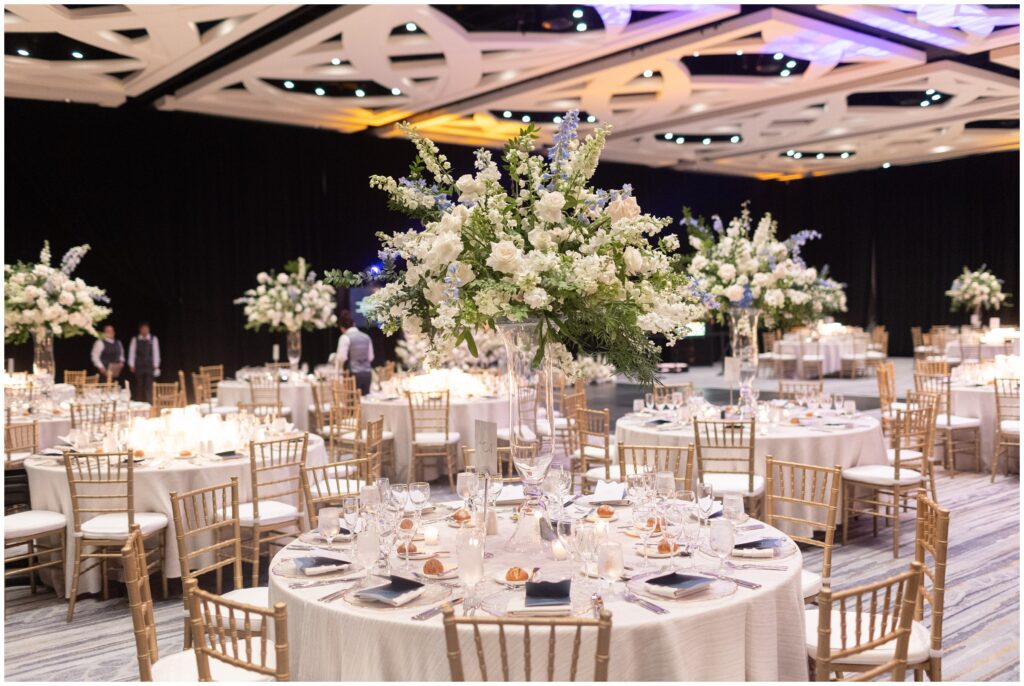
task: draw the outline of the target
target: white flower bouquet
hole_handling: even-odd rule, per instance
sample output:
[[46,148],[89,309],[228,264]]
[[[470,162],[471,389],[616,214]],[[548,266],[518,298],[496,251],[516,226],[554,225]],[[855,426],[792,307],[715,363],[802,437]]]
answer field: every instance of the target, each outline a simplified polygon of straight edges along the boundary
[[233,303],[244,305],[244,312],[247,319],[246,328],[258,330],[264,325],[272,332],[293,332],[325,329],[336,325],[337,319],[335,313],[335,288],[316,279],[316,273],[309,269],[304,258],[300,257],[295,260],[288,262],[282,272],[262,272],[257,275],[257,287],[248,290]]
[[4,264],[5,284],[5,341],[10,344],[26,342],[30,336],[43,337],[48,333],[61,339],[86,334],[98,337],[96,325],[111,314],[111,309],[101,304],[110,302],[103,289],[87,285],[81,278],[72,278],[71,274],[91,247],[87,244],[74,247],[65,252],[59,268],[52,266],[48,240],[41,250],[39,262],[34,264],[19,262],[13,265]]
[[953,282],[946,294],[952,301],[951,312],[960,309],[978,311],[984,309],[997,310],[1007,303],[1010,293],[1004,293],[1002,289],[1002,280],[998,278],[983,265],[980,269],[972,271],[965,267],[962,273]]
[[827,264],[822,270],[822,275],[811,287],[812,300],[811,301],[814,318],[827,314],[847,311],[847,297],[845,291],[847,285],[827,276]]
[[[443,366],[465,370],[472,369],[501,368],[506,364],[506,352],[503,340],[496,331],[486,330],[476,330],[473,335],[478,354],[473,355],[464,343],[454,347]],[[423,369],[430,352],[430,341],[423,333],[404,330],[402,339],[396,344],[396,355],[405,370],[418,371]]]
[[653,381],[660,352],[647,336],[663,333],[670,344],[686,335],[688,323],[704,317],[703,304],[689,287],[678,254],[679,242],[675,234],[657,238],[671,220],[643,214],[628,185],[614,191],[599,190],[589,185],[610,129],[600,125],[582,141],[578,136],[579,112],[566,113],[546,157],[533,153],[537,129],[530,125],[505,145],[503,155],[504,179],[489,150],[476,151],[475,173],[456,176],[436,145],[406,125],[401,126],[419,152],[406,178],[371,176],[370,185],[389,194],[389,206],[421,221],[423,229],[382,235],[384,268],[381,273],[333,272],[330,281],[347,287],[382,279],[387,284],[364,300],[364,314],[380,323],[385,333],[422,330],[430,341],[432,361],[443,362],[455,346],[464,341],[472,354],[478,353],[473,332],[483,328],[495,329],[496,320],[537,319],[543,349],[555,365],[573,378],[579,375],[572,356],[603,353],[617,370],[646,384]]
[[777,222],[766,212],[753,231],[749,207],[744,204],[741,214],[724,227],[718,216],[713,216],[710,228],[702,218],[694,218],[688,208],[684,208],[683,224],[688,227],[689,241],[695,252],[687,268],[695,289],[704,293],[709,309],[721,324],[729,307],[748,307],[760,309],[765,327],[776,328],[806,322],[840,308],[838,297],[817,301],[814,296],[823,289],[818,270],[805,264],[799,250],[807,241],[821,236],[815,231],[801,231],[784,240],[779,240]]

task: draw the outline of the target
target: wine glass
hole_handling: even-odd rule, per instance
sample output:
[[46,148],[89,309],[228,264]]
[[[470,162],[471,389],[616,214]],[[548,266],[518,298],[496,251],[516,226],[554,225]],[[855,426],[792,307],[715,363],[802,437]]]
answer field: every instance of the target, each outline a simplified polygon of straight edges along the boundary
[[402,513],[404,511],[409,500],[409,488],[408,484],[395,484],[390,487],[390,505]]
[[338,508],[331,507],[320,510],[318,514],[318,529],[320,534],[327,542],[327,546],[328,550],[333,550],[333,540],[340,532],[340,511]]
[[346,526],[351,534],[355,534],[358,525],[360,521],[360,517],[359,498],[355,496],[345,496],[342,501],[342,511]]
[[712,551],[718,555],[720,564],[717,572],[720,576],[725,570],[725,560],[732,553],[735,542],[735,530],[732,522],[723,518],[715,521],[711,522],[709,543]]
[[380,543],[380,565],[383,569],[385,578],[390,576],[390,559],[391,553],[394,548],[398,530],[398,512],[385,503],[379,510],[376,518]]
[[576,538],[575,533],[579,525],[576,519],[559,519],[553,523],[557,537],[566,551],[574,565],[579,562],[579,552],[576,547]]
[[675,558],[676,548],[680,547],[685,512],[683,503],[677,500],[666,500],[660,509],[663,521],[664,540],[669,543],[669,555],[673,558],[670,564],[673,572],[677,565]]
[[582,575],[588,576],[592,565],[596,563],[599,543],[599,539],[596,526],[590,523],[583,523],[576,526],[574,530],[575,545],[574,546],[580,558]]
[[678,492],[676,498],[681,503],[682,511],[682,519],[681,534],[686,543],[686,551],[690,558],[690,565],[691,569],[695,568],[693,554],[699,541],[702,526],[700,510],[697,506],[696,498],[694,492],[686,490]]
[[397,529],[397,538],[400,545],[404,547],[404,558],[403,571],[409,571],[409,557],[411,544],[416,535],[418,528],[418,518],[412,518],[404,517],[400,519]]
[[556,483],[558,499],[558,507],[560,512],[564,511],[564,505],[572,489],[572,476],[571,472],[561,465],[554,467],[554,472],[556,476]]
[[463,508],[469,511],[471,498],[477,494],[479,486],[479,477],[477,473],[468,471],[457,474],[456,487],[456,493],[463,499],[464,503]]
[[380,477],[375,480],[375,486],[377,487],[379,494],[378,506],[386,506],[390,499],[390,480],[386,477]]
[[671,497],[675,491],[675,474],[670,471],[661,471],[656,473],[654,483],[655,492],[660,500],[664,501]]
[[380,540],[376,524],[373,519],[367,516],[356,539],[355,556],[361,567],[366,568],[366,575],[363,586],[369,585],[372,574],[374,564],[378,557],[380,545]]
[[643,549],[644,565],[646,570],[648,564],[648,543],[656,528],[659,520],[655,510],[653,508],[645,506],[634,506],[632,513],[632,521],[633,527],[641,539]]
[[430,499],[430,484],[426,482],[414,482],[409,484],[408,493],[409,500],[416,510],[417,518],[421,517],[423,509]]
[[654,408],[654,397],[653,393],[645,393],[644,398],[644,404],[646,408],[650,410]]
[[623,552],[621,544],[617,542],[609,542],[600,545],[598,556],[598,568],[601,578],[608,583],[608,595],[611,596],[613,592],[615,582],[621,578],[624,571]]
[[834,393],[833,396],[834,408],[837,413],[841,415],[844,414],[844,394],[840,393]]
[[381,499],[381,494],[379,489],[376,485],[372,486],[368,485],[362,487],[360,491],[360,500],[362,507],[369,511],[375,511],[380,503]]
[[713,486],[709,483],[699,483],[696,488],[696,495],[697,503],[703,522],[707,523],[714,508],[714,491]]

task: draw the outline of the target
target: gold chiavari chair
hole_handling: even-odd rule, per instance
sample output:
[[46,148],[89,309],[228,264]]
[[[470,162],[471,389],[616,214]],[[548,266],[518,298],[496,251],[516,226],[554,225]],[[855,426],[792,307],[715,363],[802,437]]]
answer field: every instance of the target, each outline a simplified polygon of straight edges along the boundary
[[[561,444],[565,455],[570,456],[575,452],[575,435],[576,415],[579,408],[585,405],[585,394],[581,392],[563,393],[558,403],[558,409],[553,421],[553,432],[552,451],[556,442]],[[552,431],[546,416],[538,418],[537,425],[538,434],[544,441]]]
[[921,406],[897,412],[893,433],[890,465],[864,465],[843,469],[843,502],[842,506],[843,544],[847,544],[850,514],[872,516],[873,535],[877,536],[879,519],[892,521],[893,531],[893,558],[899,558],[900,508],[911,497],[928,481],[934,489],[929,458],[934,424],[934,406]]
[[982,347],[980,339],[977,335],[973,334],[961,335],[958,340],[959,356],[950,360],[951,363],[970,364],[976,364],[980,362],[982,357]]
[[734,493],[742,495],[747,504],[747,511],[756,516],[760,512],[765,488],[764,477],[756,473],[755,460],[755,439],[756,431],[755,420],[700,420],[694,417],[696,467],[695,478],[698,482],[708,483],[712,486],[714,494]]
[[[803,568],[801,578],[802,592],[805,602],[813,602],[823,584],[830,582],[832,555],[842,471],[841,466],[825,467],[778,460],[769,455],[766,459],[766,491],[765,508],[767,524],[779,528],[781,523],[808,529],[806,534],[787,532],[794,541],[822,548],[822,569],[820,574]],[[814,536],[814,531],[824,531],[822,541]],[[800,516],[788,513],[799,512]]]
[[579,464],[581,487],[584,493],[589,493],[592,485],[601,480],[611,481],[613,467],[617,466],[617,448],[611,435],[610,413],[608,409],[595,410],[586,408],[577,409],[576,426],[577,463]]
[[994,379],[994,386],[996,401],[996,429],[991,470],[991,480],[994,484],[996,471],[1001,457],[1006,456],[1005,470],[1008,475],[1010,455],[1011,451],[1016,448],[1019,462],[1021,406],[1020,379]]
[[965,417],[952,414],[951,385],[951,378],[949,374],[939,375],[930,375],[914,373],[915,389],[920,393],[929,393],[938,397],[938,413],[935,419],[935,441],[943,446],[943,457],[944,465],[952,479],[956,473],[956,457],[960,454],[973,454],[975,463],[975,471],[981,472],[981,419],[972,417]]
[[776,331],[773,338],[770,341],[766,339],[766,350],[770,351],[769,361],[774,363],[774,373],[776,378],[781,379],[790,376],[796,376],[797,360],[797,353],[790,352],[785,343],[783,331]]
[[617,449],[618,464],[612,466],[612,481],[625,481],[626,477],[640,473],[646,469],[655,472],[672,472],[677,480],[681,480],[687,485],[686,490],[693,489],[694,453],[693,443],[686,446],[661,446],[618,444]]
[[71,428],[97,433],[101,433],[113,428],[117,415],[117,401],[80,402],[76,401],[70,404],[70,414]]
[[5,385],[4,389],[5,407],[9,408],[13,405],[31,405],[34,394],[33,384],[30,380],[23,383],[17,383]]
[[290,409],[283,406],[280,394],[280,379],[259,376],[249,377],[250,397],[252,405],[258,408],[267,408],[264,413],[270,412],[270,408],[276,408],[276,416],[282,416],[286,417],[290,415]]
[[163,564],[166,548],[167,516],[159,512],[135,512],[134,493],[134,465],[132,451],[103,453],[96,454],[66,453],[64,458],[73,514],[74,546],[74,565],[67,617],[68,622],[72,621],[81,575],[99,566],[101,577],[101,590],[104,601],[108,598],[109,561],[119,559],[119,552],[130,536],[133,524],[138,524],[144,541],[154,540],[156,544],[146,555],[152,558],[145,566],[147,575],[158,569],[161,576],[163,595],[167,598],[168,586]]
[[64,383],[71,385],[74,387],[77,393],[81,392],[82,387],[85,385],[88,374],[88,370],[64,370]]
[[396,372],[396,364],[394,360],[388,361],[383,365],[376,368],[379,382],[383,382],[390,381],[394,376]]
[[[259,586],[259,569],[261,548],[263,544],[280,546],[279,540],[297,535],[301,530],[303,498],[301,480],[301,469],[305,465],[308,443],[308,433],[300,436],[249,443],[252,501],[239,505],[240,528],[249,532],[252,570],[252,586]],[[289,501],[296,501],[298,506],[292,505]]]
[[5,470],[21,468],[25,459],[38,452],[38,421],[19,423],[5,423],[5,439],[4,443],[5,461]]
[[653,401],[657,405],[663,405],[671,403],[674,393],[680,393],[685,398],[694,392],[694,387],[692,383],[669,384],[655,384],[652,388]]
[[875,369],[879,395],[881,421],[883,432],[886,436],[890,434],[896,411],[902,409],[906,409],[906,404],[897,400],[894,365],[892,362],[885,362],[878,365]]
[[778,396],[780,399],[795,400],[801,395],[809,393],[815,393],[820,394],[823,392],[824,384],[821,380],[815,381],[789,380],[779,379]]
[[284,409],[281,404],[269,404],[238,402],[236,406],[238,413],[247,413],[265,421],[272,421],[276,418],[285,418]]
[[[930,682],[942,681],[941,663],[942,655],[942,623],[944,612],[944,595],[948,553],[949,511],[940,507],[920,491],[917,497],[917,524],[915,554],[915,562],[921,564],[923,574],[918,594],[915,614],[908,651],[908,668],[914,670],[916,683],[922,681],[926,673]],[[923,626],[923,610],[926,601],[930,610],[930,632]],[[931,557],[931,566],[927,561]]]
[[937,375],[945,375],[950,373],[950,366],[948,360],[944,359],[914,359],[914,374]]
[[[458,628],[463,625],[471,627],[481,681],[488,681],[488,668],[481,627],[497,627],[497,632],[489,632],[499,643],[501,659],[501,681],[530,681],[533,674],[535,656],[531,652],[531,627],[540,634],[539,645],[547,647],[545,681],[575,681],[578,675],[584,629],[596,629],[593,673],[589,680],[601,683],[608,680],[612,623],[612,615],[598,602],[595,607],[595,618],[558,617],[548,618],[533,618],[456,616],[451,605],[446,602],[442,610],[447,652],[452,682],[467,681]],[[510,627],[522,627],[522,676],[512,675],[510,665],[512,652],[508,643],[507,635]],[[557,640],[559,636],[572,639],[573,650],[557,650]],[[585,673],[579,680],[588,680]],[[538,650],[537,658],[543,657]]]
[[201,406],[208,405],[212,411],[212,396],[210,392],[210,382],[208,377],[201,373],[194,372],[191,374],[192,380],[192,384],[193,398],[196,404]]
[[914,354],[914,358],[926,358],[936,353],[936,349],[930,344],[930,338],[926,341],[926,335],[922,333],[921,327],[911,327],[911,331]]
[[774,331],[766,330],[761,337],[763,347],[763,351],[759,355],[759,363],[758,371],[759,373],[770,368],[773,372],[777,372],[775,365],[775,356],[774,347],[776,340],[776,335]]
[[438,471],[446,467],[451,489],[455,490],[456,456],[461,437],[459,433],[450,430],[449,422],[450,414],[450,403],[449,390],[435,392],[415,392],[407,391],[405,395],[409,404],[412,433],[411,450],[411,473],[416,481],[422,481],[423,466],[425,461],[433,461]]
[[199,373],[205,376],[208,380],[208,393],[212,403],[218,396],[218,387],[220,382],[224,380],[224,367],[222,363],[217,365],[203,365],[199,367]]
[[[513,446],[497,446],[498,471],[502,478],[503,483],[521,483],[521,478],[513,462]],[[463,463],[467,469],[472,465],[479,471],[482,471],[479,465],[474,465],[475,448],[462,446]],[[536,447],[527,445],[518,447],[519,452],[526,451],[533,452]]]
[[311,420],[310,424],[311,432],[320,435],[323,431],[327,423],[326,420],[329,414],[332,400],[332,389],[333,379],[325,379],[316,381],[311,384],[311,389],[313,398],[313,402],[309,407],[309,416]]
[[188,405],[188,400],[186,378],[183,370],[178,369],[179,398],[178,403],[178,407],[184,407]]
[[801,336],[800,341],[800,361],[802,368],[802,377],[805,379],[813,377],[822,380],[823,374],[824,358],[820,351],[820,343],[816,340],[808,340]]
[[95,374],[86,376],[82,387],[78,389],[81,393],[87,386],[93,386],[99,383],[100,374],[99,373]]
[[868,348],[868,341],[865,337],[854,335],[851,342],[843,344],[851,347],[843,351],[840,357],[840,377],[847,374],[851,379],[862,374],[867,370]]
[[806,638],[809,658],[815,661],[815,676],[817,681],[829,681],[834,673],[839,681],[845,680],[845,672],[856,672],[854,680],[864,682],[889,673],[893,682],[905,680],[914,611],[922,574],[922,565],[913,561],[909,570],[888,578],[843,591],[833,592],[829,584],[824,584],[818,596],[818,608],[805,610]]
[[[518,412],[520,420],[520,425],[515,437],[519,445],[536,441],[539,433],[538,426],[539,417],[538,406],[538,395],[536,385],[523,385],[518,388],[517,396]],[[511,443],[513,437],[511,428],[498,427],[497,436],[500,443]]]
[[180,385],[178,381],[166,383],[153,382],[152,390],[151,416],[156,417],[160,416],[162,409],[176,408],[180,407],[181,397]]
[[341,505],[344,498],[351,496],[359,496],[362,488],[374,482],[375,458],[368,453],[349,460],[318,465],[314,467],[303,466],[301,480],[310,528],[318,528],[318,512],[323,507]]
[[888,352],[889,334],[882,326],[876,326],[872,331],[871,340],[868,346],[866,354],[866,363],[868,368],[876,367],[888,359]]
[[[185,581],[190,602],[190,616],[198,681],[260,681],[269,678],[276,681],[289,681],[289,655],[286,605],[278,601],[272,608],[256,606],[235,601],[199,589],[196,580]],[[188,680],[183,674],[179,679]]]
[[361,394],[354,384],[337,383],[331,385],[332,400],[328,416],[329,420],[322,430],[322,434],[328,443],[329,456],[331,460],[337,460],[340,454],[350,454],[355,452],[357,443],[361,441],[361,429],[362,417]]
[[[223,586],[222,571],[228,567],[233,581],[232,590],[223,595],[226,599],[269,608],[268,587],[244,588],[242,545],[239,511],[238,478],[233,476],[230,482],[197,489],[181,494],[170,492],[182,581],[197,579],[210,572],[215,572],[217,594],[221,594]],[[191,628],[188,618],[189,598],[183,593],[184,609],[184,649],[191,647]]]

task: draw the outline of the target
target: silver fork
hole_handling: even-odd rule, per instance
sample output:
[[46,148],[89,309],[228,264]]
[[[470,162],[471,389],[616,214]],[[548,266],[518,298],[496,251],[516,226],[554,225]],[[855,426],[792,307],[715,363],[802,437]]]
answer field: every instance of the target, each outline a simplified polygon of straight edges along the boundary
[[633,592],[626,590],[623,597],[628,602],[636,604],[648,610],[657,614],[664,614],[669,612],[667,609],[641,598]]
[[760,570],[783,571],[787,571],[788,568],[784,566],[774,565],[750,564],[745,563],[743,564],[738,564],[731,561],[727,561],[726,564],[729,568],[744,570]]

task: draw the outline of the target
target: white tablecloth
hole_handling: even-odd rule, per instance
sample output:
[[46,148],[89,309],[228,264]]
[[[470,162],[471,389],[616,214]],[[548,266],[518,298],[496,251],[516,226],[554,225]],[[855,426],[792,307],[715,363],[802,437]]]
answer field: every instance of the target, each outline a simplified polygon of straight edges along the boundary
[[[671,612],[658,615],[617,598],[606,599],[606,607],[613,615],[609,681],[807,681],[807,662],[804,639],[804,606],[801,594],[801,554],[797,552],[776,562],[786,565],[786,571],[730,570],[730,574],[762,584],[760,589],[737,588],[732,596],[704,601],[651,599]],[[270,601],[284,601],[288,608],[291,679],[305,681],[450,681],[441,615],[425,621],[413,621],[410,617],[423,609],[360,609],[341,599],[325,604],[316,599],[344,586],[289,590],[291,579],[270,575]],[[499,519],[499,534],[487,538],[486,549],[496,557],[485,561],[485,579],[513,565],[549,569],[543,561],[525,560],[503,550],[512,523],[506,516]],[[501,673],[495,627],[481,629],[491,680]],[[522,633],[516,629],[508,631],[510,672],[514,678],[522,678]],[[534,676],[546,674],[547,630],[532,633]],[[467,681],[479,679],[471,631],[463,629],[460,634]],[[581,644],[579,680],[592,679],[594,632],[588,632]],[[643,563],[631,540],[611,525],[611,535],[623,543],[625,564],[641,569]],[[441,525],[441,548],[454,551],[455,530]],[[571,650],[572,637],[558,634],[559,655]],[[283,549],[274,560],[307,554]],[[498,583],[485,581],[486,594],[502,590]],[[698,566],[718,564],[698,552]],[[619,523],[629,520],[629,509],[619,509]],[[766,528],[766,537],[776,532]]]
[[[982,343],[980,346],[981,359],[993,359],[998,355],[1002,355],[1007,354],[1006,346],[1002,344],[990,344]],[[952,341],[946,344],[945,350],[945,354],[947,358],[961,359],[960,345],[958,341]],[[1020,338],[1012,340],[1011,350],[1009,354],[1020,355]],[[974,346],[969,346],[967,350],[972,350]]]
[[[372,421],[384,416],[385,428],[394,433],[395,466],[398,482],[405,482],[410,476],[412,427],[408,401],[404,399],[390,400],[376,399],[372,396],[365,396],[362,401],[362,422]],[[485,398],[465,400],[452,398],[450,402],[450,432],[460,433],[460,445],[473,446],[476,420],[496,422],[499,428],[508,428],[508,398]],[[424,478],[430,480],[439,475],[424,467]],[[461,464],[461,448],[457,448],[458,463]]]
[[[839,339],[821,339],[818,344],[818,354],[823,357],[822,370],[823,375],[838,373],[841,369],[841,356],[845,349],[852,351],[852,343]],[[785,354],[791,354],[797,357],[797,369],[799,374],[803,375],[803,363],[801,357],[801,347],[799,341],[785,339],[776,343],[775,350]],[[809,355],[811,348],[804,347],[804,352]]]
[[[239,502],[248,502],[251,498],[250,463],[248,457],[225,460],[218,463],[196,464],[190,459],[175,460],[166,470],[148,467],[143,463],[135,466],[134,473],[135,512],[158,512],[168,517],[164,571],[169,578],[180,578],[180,569],[170,496],[171,492],[183,492],[229,482],[231,477],[239,477]],[[32,509],[61,512],[68,517],[67,540],[67,563],[65,571],[65,594],[69,594],[74,557],[72,507],[65,468],[59,458],[31,457],[25,463],[30,488]],[[310,434],[307,453],[307,465],[325,464],[327,459],[323,438]],[[81,593],[99,592],[100,588],[100,571],[96,569],[84,574],[78,586]]]
[[959,416],[981,419],[980,439],[981,461],[984,469],[989,469],[991,465],[996,426],[996,412],[995,393],[993,384],[983,386],[951,386],[951,399],[953,414]]
[[[282,406],[290,409],[291,413],[289,420],[299,429],[305,431],[309,430],[309,409],[313,402],[312,386],[304,381],[291,381],[280,383],[280,395]],[[217,392],[219,405],[234,406],[241,402],[247,403],[252,402],[252,398],[249,383],[235,380],[224,380],[219,383]]]
[[[38,418],[39,434],[39,451],[54,447],[60,442],[58,437],[67,435],[71,429],[70,410],[62,409],[59,415],[48,415],[37,417],[12,417],[12,423],[30,422]],[[133,412],[146,410],[150,407],[150,403],[132,401],[130,407]],[[120,401],[118,407],[123,407]]]

